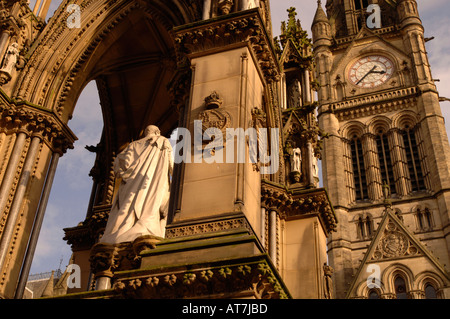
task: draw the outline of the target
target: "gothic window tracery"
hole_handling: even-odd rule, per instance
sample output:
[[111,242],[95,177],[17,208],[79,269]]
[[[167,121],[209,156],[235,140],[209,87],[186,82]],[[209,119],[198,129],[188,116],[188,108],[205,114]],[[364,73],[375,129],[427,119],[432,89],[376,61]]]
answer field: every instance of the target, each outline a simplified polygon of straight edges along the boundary
[[424,176],[420,161],[420,157],[417,140],[415,134],[414,130],[408,125],[402,130],[402,134],[404,145],[404,151],[406,155],[408,171],[409,171],[411,186],[412,191],[415,192],[419,191],[426,190]]
[[415,124],[415,120],[409,114],[403,114],[401,117],[393,120],[381,117],[373,119],[370,123],[365,125],[358,122],[349,123],[344,129],[344,162],[346,169],[347,187],[349,191],[350,204],[366,200],[377,201],[384,200],[383,188],[386,184],[389,189],[389,196],[396,198],[402,198],[418,192],[428,191],[432,189],[427,161],[426,150],[421,136],[420,127]]
[[364,200],[368,199],[368,195],[367,178],[365,168],[365,162],[362,144],[361,138],[355,135],[351,143],[351,148],[353,168],[354,182],[356,194],[356,200]]
[[388,185],[390,189],[390,194],[396,194],[396,189],[392,158],[387,135],[384,131],[380,130],[377,135],[376,140],[378,155],[379,159],[380,171],[382,181]]
[[364,240],[366,240],[372,238],[373,234],[374,234],[373,221],[372,217],[370,215],[364,216],[365,215],[360,215],[357,219],[357,224],[356,222],[357,228],[357,232],[359,239]]
[[433,224],[434,226],[432,214],[429,208],[425,208],[425,209],[421,208],[417,208],[415,213],[416,217],[417,225],[417,229],[420,231],[428,231],[433,229]]
[[436,288],[430,283],[427,283],[425,286],[425,299],[438,299],[437,294]]
[[400,275],[399,275],[395,278],[394,282],[395,294],[397,299],[408,299],[406,286],[406,282],[404,278]]

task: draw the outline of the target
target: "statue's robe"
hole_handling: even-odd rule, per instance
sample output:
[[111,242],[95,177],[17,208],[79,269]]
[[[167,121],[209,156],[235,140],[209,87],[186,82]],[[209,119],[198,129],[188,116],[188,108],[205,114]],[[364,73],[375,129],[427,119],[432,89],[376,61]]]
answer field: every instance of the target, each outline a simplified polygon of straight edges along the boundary
[[172,148],[169,141],[165,137],[153,135],[131,143],[125,150],[115,158],[114,169],[117,177],[122,179],[118,192],[115,197],[105,230],[100,242],[114,244],[129,242],[141,236],[150,235],[164,238],[170,192],[170,175],[173,169]]

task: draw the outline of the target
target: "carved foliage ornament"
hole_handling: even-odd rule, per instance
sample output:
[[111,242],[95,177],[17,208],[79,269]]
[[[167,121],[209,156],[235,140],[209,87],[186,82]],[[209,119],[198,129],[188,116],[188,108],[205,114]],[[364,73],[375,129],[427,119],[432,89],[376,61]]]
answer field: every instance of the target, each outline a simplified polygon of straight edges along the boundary
[[12,104],[0,102],[0,131],[5,133],[18,131],[25,132],[28,134],[41,137],[56,152],[63,154],[69,149],[73,149],[73,144],[76,139],[77,138],[65,129],[63,124],[52,114],[45,112],[41,112],[37,109],[31,106],[20,104],[17,106]]
[[247,291],[252,292],[257,299],[284,299],[288,298],[288,294],[280,284],[277,278],[268,265],[264,262],[223,266],[191,271],[175,273],[150,275],[144,277],[127,279],[118,279],[112,288],[123,297],[138,298],[158,298],[162,299],[171,298],[183,298],[198,297],[203,295],[220,294],[231,294],[242,291]]
[[183,56],[208,50],[232,44],[247,42],[253,50],[257,57],[261,68],[268,80],[275,81],[279,79],[279,69],[274,52],[272,51],[271,42],[266,33],[263,22],[257,10],[241,13],[242,16],[230,18],[225,16],[217,21],[187,29],[179,29],[174,31],[174,39],[179,60],[183,60]]

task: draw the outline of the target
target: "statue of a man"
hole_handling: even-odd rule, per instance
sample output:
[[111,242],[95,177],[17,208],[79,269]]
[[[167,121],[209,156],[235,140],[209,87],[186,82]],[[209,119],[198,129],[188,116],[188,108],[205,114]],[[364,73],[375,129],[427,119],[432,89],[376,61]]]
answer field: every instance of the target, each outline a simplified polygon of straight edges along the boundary
[[146,128],[145,137],[129,144],[125,150],[116,157],[114,165],[116,176],[122,179],[118,192],[114,200],[104,234],[100,240],[101,243],[115,244],[134,241],[138,237],[149,235],[164,238],[168,212],[168,206],[170,194],[170,176],[173,170],[172,148],[168,139],[160,135],[158,127],[151,125]]

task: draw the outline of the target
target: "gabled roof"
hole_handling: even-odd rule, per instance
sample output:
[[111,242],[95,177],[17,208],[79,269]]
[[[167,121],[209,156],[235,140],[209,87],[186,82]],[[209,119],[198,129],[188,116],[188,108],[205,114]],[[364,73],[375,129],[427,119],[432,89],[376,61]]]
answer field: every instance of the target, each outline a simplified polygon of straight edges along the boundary
[[351,298],[355,293],[360,283],[366,280],[370,274],[365,272],[366,266],[370,264],[380,263],[388,261],[396,261],[397,264],[401,260],[411,258],[425,258],[442,277],[450,280],[449,274],[444,267],[430,251],[423,245],[421,241],[408,230],[390,208],[387,208],[374,236],[356,273],[347,293],[347,298]]

